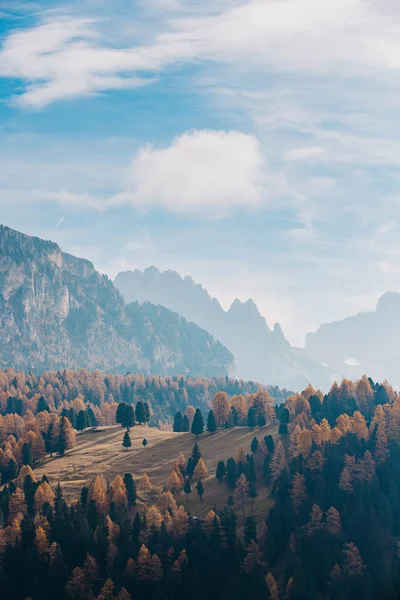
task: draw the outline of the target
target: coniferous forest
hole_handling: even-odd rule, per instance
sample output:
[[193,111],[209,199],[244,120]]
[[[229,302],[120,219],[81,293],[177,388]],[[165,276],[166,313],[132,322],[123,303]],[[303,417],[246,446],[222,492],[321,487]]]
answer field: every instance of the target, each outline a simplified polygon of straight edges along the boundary
[[[179,456],[163,490],[155,496],[150,477],[145,473],[139,478],[124,472],[108,482],[101,473],[82,489],[79,498],[67,501],[61,485],[34,474],[41,437],[45,452],[66,453],[73,443],[77,428],[88,426],[87,415],[89,406],[80,410],[74,427],[63,409],[57,386],[42,378],[34,382],[32,375],[2,373],[1,464],[8,468],[0,495],[0,581],[2,597],[19,600],[51,598],[111,600],[188,598],[350,599],[358,597],[383,599],[398,598],[400,591],[400,398],[388,383],[378,384],[365,376],[356,382],[335,383],[326,396],[309,386],[300,394],[293,394],[274,408],[272,396],[264,390],[238,395],[237,383],[225,381],[229,393],[219,390],[208,404],[209,412],[205,419],[198,406],[191,418],[194,448],[187,462]],[[179,504],[184,496],[195,494],[201,499],[207,492],[207,468],[196,441],[199,436],[212,436],[219,428],[242,427],[255,431],[251,446],[219,463],[215,476],[226,489],[227,502],[200,518]],[[253,501],[260,486],[268,486],[271,502],[262,518],[253,515]],[[118,419],[129,435],[128,402],[121,402]],[[153,407],[143,402],[132,419],[147,418]],[[270,422],[273,434],[257,439],[257,430]],[[179,427],[180,419],[176,413],[173,427]],[[75,393],[83,393],[75,378]],[[60,392],[67,396],[72,384]],[[12,433],[12,421],[20,425]]]

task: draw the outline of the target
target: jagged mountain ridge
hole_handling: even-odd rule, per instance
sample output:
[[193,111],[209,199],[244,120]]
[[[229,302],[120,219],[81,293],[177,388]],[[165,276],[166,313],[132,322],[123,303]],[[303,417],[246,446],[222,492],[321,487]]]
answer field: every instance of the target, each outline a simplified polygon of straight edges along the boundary
[[400,385],[400,347],[398,342],[400,334],[400,292],[386,292],[378,301],[375,311],[360,313],[342,320],[324,324],[319,327],[316,332],[307,334],[305,344],[306,351],[312,356],[316,356],[333,367],[338,373],[348,378],[357,378],[366,373],[376,380],[381,381],[388,378],[394,385]]
[[121,292],[127,302],[135,300],[141,302],[145,300],[162,305],[182,315],[208,331],[231,351],[235,357],[238,377],[294,389],[302,389],[311,381],[323,389],[329,387],[330,379],[328,369],[316,360],[307,356],[303,349],[293,348],[286,339],[279,324],[275,324],[272,331],[252,300],[242,302],[237,299],[233,302],[229,310],[225,311],[217,299],[211,297],[207,291],[190,277],[181,277],[177,272],[169,270],[162,272],[152,266],[142,271],[138,270],[119,273],[116,277],[114,283]]
[[205,331],[179,315],[161,306],[133,303],[126,306],[122,296],[107,276],[98,273],[91,262],[62,252],[57,244],[23,234],[0,225],[0,366],[18,369],[42,371],[53,368],[76,368],[97,369],[122,372],[131,371],[163,375],[183,374],[213,376],[228,374],[234,370],[233,357],[228,350]]

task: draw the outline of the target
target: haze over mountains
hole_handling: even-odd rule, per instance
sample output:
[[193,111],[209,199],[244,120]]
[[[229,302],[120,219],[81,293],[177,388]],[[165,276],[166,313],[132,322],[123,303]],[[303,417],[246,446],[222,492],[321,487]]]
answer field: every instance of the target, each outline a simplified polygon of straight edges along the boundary
[[305,348],[310,355],[318,358],[329,365],[340,374],[351,379],[355,379],[366,373],[379,382],[387,378],[393,385],[400,385],[400,294],[396,292],[388,292],[379,299],[375,311],[362,313],[331,323],[321,325],[315,333],[309,333],[306,337]]
[[142,272],[138,270],[119,273],[114,282],[128,303],[135,300],[140,302],[147,301],[162,305],[182,315],[208,331],[225,345],[235,356],[237,375],[243,378],[269,383],[294,389],[303,389],[311,380],[315,386],[325,389],[329,386],[330,376],[328,369],[317,360],[306,355],[305,350],[292,347],[286,339],[279,324],[275,324],[272,331],[252,300],[242,302],[236,299],[226,312],[217,299],[211,297],[204,288],[190,277],[182,277],[174,271],[160,272],[154,265]]
[[131,371],[163,375],[184,374],[208,376],[225,375],[234,369],[234,358],[228,350],[205,331],[164,307],[134,303],[127,306],[109,278],[98,273],[91,262],[63,253],[57,244],[26,235],[0,225],[0,368],[34,369],[39,372],[51,368],[75,368],[96,369],[121,372]]

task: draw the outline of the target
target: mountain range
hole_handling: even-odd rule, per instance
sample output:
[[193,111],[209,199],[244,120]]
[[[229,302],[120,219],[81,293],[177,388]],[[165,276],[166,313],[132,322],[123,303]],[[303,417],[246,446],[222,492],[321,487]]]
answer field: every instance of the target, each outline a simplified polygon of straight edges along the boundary
[[0,367],[40,371],[57,368],[82,368],[124,372],[128,371],[163,375],[186,374],[194,376],[214,376],[225,375],[234,371],[234,357],[222,344],[201,328],[163,306],[134,302],[127,305],[119,292],[108,277],[97,272],[91,262],[63,252],[55,243],[26,235],[0,225]]
[[400,382],[400,294],[396,292],[387,292],[378,300],[375,311],[360,313],[342,320],[321,325],[316,332],[307,334],[305,342],[305,347],[308,354],[328,364],[336,372],[350,379],[355,379],[366,373],[374,379],[380,381],[387,379],[394,385],[398,386]]
[[138,270],[119,273],[114,280],[115,285],[120,291],[127,302],[136,301],[141,302],[148,301],[165,306],[210,332],[214,337],[222,342],[235,356],[237,375],[245,379],[254,380],[294,389],[303,389],[311,380],[315,386],[325,389],[330,385],[330,370],[317,359],[308,356],[304,349],[292,347],[286,339],[281,328],[277,322],[271,330],[253,301],[242,302],[237,299],[233,302],[229,310],[225,311],[217,299],[211,297],[207,291],[190,277],[181,277],[177,272],[170,270],[162,272],[152,266],[142,271]]

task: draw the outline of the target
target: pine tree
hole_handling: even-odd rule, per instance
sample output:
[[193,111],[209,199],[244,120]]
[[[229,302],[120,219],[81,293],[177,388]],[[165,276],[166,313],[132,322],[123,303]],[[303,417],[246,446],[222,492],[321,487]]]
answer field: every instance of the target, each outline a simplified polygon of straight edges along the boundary
[[245,516],[245,503],[248,496],[249,488],[249,481],[243,473],[236,481],[236,487],[235,492],[238,497],[242,507],[243,519]]
[[220,460],[217,465],[216,472],[216,479],[217,479],[219,483],[221,483],[226,473],[226,469],[224,461]]
[[126,410],[128,406],[125,402],[120,402],[118,405],[115,419],[117,424],[121,424],[122,427],[124,427],[123,422],[124,424],[124,417]]
[[122,445],[125,449],[126,452],[132,445],[131,439],[128,431],[126,431],[123,438]]
[[252,453],[255,454],[259,446],[259,443],[257,437],[254,437],[252,440],[250,448]]
[[22,447],[22,459],[23,465],[27,465],[30,467],[34,466],[33,465],[33,460],[32,449],[31,444],[27,443],[24,443]]
[[249,426],[252,430],[257,424],[257,413],[256,409],[252,406],[251,406],[248,411],[247,422],[248,428]]
[[174,420],[173,429],[174,432],[182,432],[183,430],[183,417],[181,412],[179,411],[178,411],[175,416]]
[[246,544],[249,544],[251,541],[256,539],[257,531],[256,522],[255,518],[251,515],[249,516],[248,516],[245,522],[244,529],[244,535]]
[[194,463],[194,467],[196,466],[201,457],[201,453],[198,445],[196,441],[195,444],[194,444],[191,457],[192,457]]
[[237,467],[236,462],[233,458],[229,458],[227,462],[226,469],[226,480],[229,487],[233,489],[235,486],[238,475],[238,471]]
[[136,485],[135,481],[130,473],[125,473],[124,478],[123,478],[126,490],[128,501],[129,506],[134,506],[136,502],[137,495],[136,494]]
[[204,493],[204,488],[201,480],[199,480],[196,485],[196,489],[200,499],[200,502],[202,502],[202,498]]
[[202,414],[200,410],[201,409],[196,409],[191,429],[191,433],[197,436],[196,437],[196,438],[203,433],[204,429],[204,423]]
[[189,432],[190,430],[190,424],[188,416],[185,414],[183,415],[182,424],[182,432]]
[[144,447],[145,449],[148,443],[146,438],[144,438],[142,442],[143,449]]
[[186,494],[186,498],[188,502],[189,500],[189,496],[192,490],[191,487],[190,481],[188,480],[186,480],[184,487],[184,493]]
[[122,421],[121,423],[123,427],[126,427],[127,431],[131,431],[129,429],[135,425],[135,413],[134,409],[132,405],[128,405],[126,409],[123,414]]
[[217,430],[217,424],[215,416],[213,410],[210,410],[207,417],[207,431],[212,434],[213,433]]
[[82,433],[84,429],[86,429],[89,425],[89,418],[88,414],[86,410],[80,410],[78,414],[76,425],[76,429]]
[[144,403],[140,401],[138,401],[136,407],[136,418],[139,423],[139,425],[141,425],[146,422],[146,413],[144,405]]

